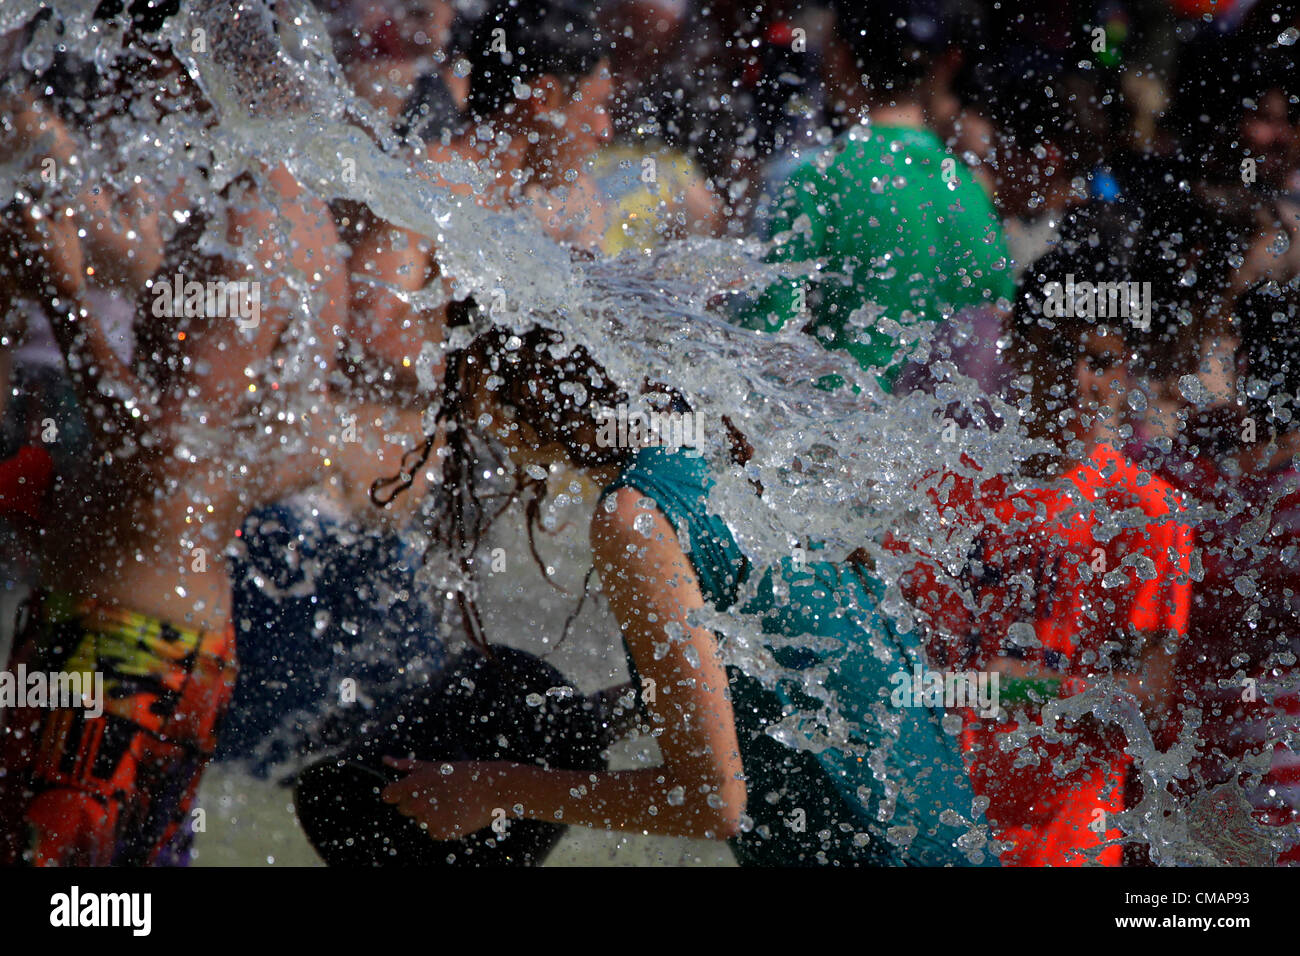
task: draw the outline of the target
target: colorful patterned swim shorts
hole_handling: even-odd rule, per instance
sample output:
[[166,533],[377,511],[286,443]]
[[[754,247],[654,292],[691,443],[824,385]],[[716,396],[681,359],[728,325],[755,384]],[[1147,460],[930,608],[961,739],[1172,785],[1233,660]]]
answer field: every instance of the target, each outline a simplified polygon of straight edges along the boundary
[[102,674],[102,714],[94,715],[99,707],[23,706],[0,713],[5,725],[0,736],[0,865],[87,866],[180,864],[188,861],[192,808],[200,778],[215,748],[219,723],[229,704],[236,676],[234,633],[180,629],[134,612],[48,593],[33,597],[17,636],[9,670]]

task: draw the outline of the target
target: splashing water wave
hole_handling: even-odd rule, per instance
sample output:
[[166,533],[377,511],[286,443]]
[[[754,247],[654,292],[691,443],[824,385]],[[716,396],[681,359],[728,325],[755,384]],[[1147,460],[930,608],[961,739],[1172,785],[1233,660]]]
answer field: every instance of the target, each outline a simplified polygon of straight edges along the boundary
[[[704,429],[703,444],[718,481],[710,506],[731,526],[742,549],[759,567],[776,564],[802,542],[824,542],[828,558],[867,548],[887,589],[881,607],[905,629],[914,625],[899,589],[900,560],[878,544],[889,531],[929,546],[939,565],[958,572],[972,543],[948,532],[926,505],[926,491],[943,473],[973,475],[963,455],[987,473],[1014,475],[1039,447],[1025,438],[1017,406],[983,394],[975,383],[938,363],[940,386],[931,394],[888,395],[846,354],[829,352],[801,331],[766,334],[740,329],[720,315],[715,303],[791,272],[762,264],[757,244],[698,239],[669,243],[650,254],[577,261],[524,213],[489,210],[455,195],[446,184],[482,184],[483,174],[466,163],[434,166],[403,151],[385,123],[346,86],[317,14],[305,3],[242,1],[231,3],[186,3],[159,37],[187,67],[212,110],[175,110],[160,122],[155,113],[115,111],[111,101],[92,104],[106,119],[82,160],[83,172],[125,192],[137,175],[161,189],[181,187],[195,212],[212,214],[200,243],[206,250],[248,262],[248,251],[224,248],[215,194],[241,174],[263,182],[266,169],[282,164],[321,200],[347,199],[366,204],[380,217],[433,240],[441,272],[453,281],[453,295],[492,304],[479,319],[520,332],[538,323],[562,331],[567,346],[583,346],[631,396],[646,379],[675,389],[710,423],[727,416],[755,447],[744,473],[730,466],[724,429]],[[1186,816],[1176,813],[1166,785],[1185,773],[1193,752],[1189,736],[1165,754],[1157,750],[1131,696],[1096,686],[1084,694],[1049,705],[1053,716],[1102,715],[1124,728],[1147,795],[1118,822],[1131,840],[1149,842],[1156,863],[1267,861],[1283,835],[1252,825],[1238,791],[1208,791]],[[785,743],[807,749],[851,747],[852,728],[823,684],[844,649],[829,649],[823,665],[804,670],[783,669],[765,647],[774,641],[753,623],[707,610],[696,621],[723,633],[728,660],[769,685],[793,680],[820,708],[792,715],[773,732]],[[120,28],[91,19],[97,0],[10,0],[0,14],[0,37],[28,22],[43,8],[54,8],[20,55],[23,68],[38,71],[64,50],[107,72],[120,43]],[[320,344],[308,331],[322,294],[305,274],[289,281],[297,318],[287,335],[283,380],[306,377],[318,364]],[[939,440],[944,411],[952,403],[990,406],[1004,428],[966,427],[958,444]],[[303,418],[321,414],[316,393],[286,388],[278,412]],[[0,183],[10,196],[24,187],[21,156],[0,167]],[[219,440],[217,429],[192,426],[185,440],[197,449]],[[902,341],[926,355],[928,333],[906,328]],[[847,384],[833,392],[813,382],[834,373]],[[441,305],[438,291],[412,295],[414,305]],[[466,587],[448,571],[445,587]]]

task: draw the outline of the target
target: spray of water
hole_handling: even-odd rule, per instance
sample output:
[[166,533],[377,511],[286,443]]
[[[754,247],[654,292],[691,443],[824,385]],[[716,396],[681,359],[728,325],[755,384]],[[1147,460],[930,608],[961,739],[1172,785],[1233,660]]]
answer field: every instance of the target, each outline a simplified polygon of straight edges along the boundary
[[[728,523],[745,553],[760,567],[776,564],[801,542],[821,541],[831,559],[865,547],[886,587],[882,608],[905,631],[916,624],[899,588],[902,559],[879,546],[888,531],[926,551],[958,581],[973,542],[951,532],[926,505],[926,493],[943,474],[972,475],[971,460],[987,474],[1016,475],[1036,448],[1020,426],[1020,411],[936,359],[934,391],[886,395],[867,371],[796,330],[769,336],[730,324],[715,304],[792,272],[763,264],[753,243],[697,239],[667,244],[650,254],[577,261],[529,216],[483,208],[454,194],[449,184],[482,184],[483,173],[466,164],[433,165],[403,149],[380,118],[344,82],[317,14],[304,2],[238,0],[228,3],[186,3],[159,35],[192,76],[208,108],[157,111],[124,107],[119,89],[88,105],[103,121],[89,125],[79,172],[122,194],[140,180],[161,192],[181,189],[193,214],[209,217],[200,247],[245,262],[249,251],[225,248],[217,192],[241,175],[263,183],[269,169],[282,165],[319,199],[363,202],[380,217],[429,238],[456,298],[472,295],[483,305],[478,320],[520,332],[538,323],[562,331],[567,347],[582,346],[634,397],[646,379],[675,389],[711,423],[729,417],[756,450],[743,472],[729,465],[724,430],[705,429],[702,447],[719,481],[711,505]],[[1182,774],[1192,752],[1189,737],[1164,754],[1156,748],[1132,698],[1104,686],[1049,706],[1049,718],[1099,714],[1123,727],[1144,784],[1145,798],[1118,821],[1128,839],[1150,843],[1157,863],[1266,861],[1288,836],[1252,824],[1238,790],[1206,792],[1189,814],[1177,813],[1166,786]],[[854,731],[823,684],[845,647],[826,647],[823,665],[801,670],[782,669],[768,649],[777,640],[743,619],[708,611],[696,622],[722,632],[728,660],[769,685],[793,680],[819,707],[792,715],[773,731],[784,742],[803,749],[851,748]],[[121,46],[121,26],[91,19],[97,0],[8,0],[0,14],[0,35],[10,34],[44,9],[53,9],[18,55],[25,71],[40,71],[62,51],[109,75]],[[309,379],[322,364],[322,344],[309,331],[322,294],[311,276],[290,274],[287,294],[295,314],[277,375],[286,384]],[[231,444],[229,423],[204,427],[194,415],[184,441],[205,454],[263,454],[254,436]],[[959,444],[939,440],[945,411],[954,403],[992,409],[1002,428],[966,427]],[[288,422],[323,414],[318,391],[284,387],[272,412]],[[14,156],[0,168],[0,187],[10,196],[31,188],[28,157]],[[433,402],[435,348],[423,349],[416,369]],[[897,328],[902,343],[927,356],[927,333]],[[418,307],[440,306],[440,293],[426,290],[408,298]],[[864,613],[864,639],[874,647],[884,640]],[[833,373],[847,384],[832,392],[812,383]],[[467,587],[445,568],[441,588]],[[168,240],[186,221],[166,222]]]

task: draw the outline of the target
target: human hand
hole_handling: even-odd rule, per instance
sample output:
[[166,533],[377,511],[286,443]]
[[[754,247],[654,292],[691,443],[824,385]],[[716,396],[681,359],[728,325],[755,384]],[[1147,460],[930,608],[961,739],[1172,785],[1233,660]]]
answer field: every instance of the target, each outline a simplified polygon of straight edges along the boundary
[[384,758],[390,767],[411,771],[407,776],[385,788],[381,796],[386,803],[394,804],[401,813],[424,824],[430,837],[436,840],[459,839],[493,824],[500,801],[493,784],[497,776],[482,763],[470,761],[452,763]]
[[573,181],[560,188],[546,189],[535,183],[525,188],[524,195],[533,213],[553,240],[579,248],[594,251],[599,249],[607,228],[609,213],[606,202],[594,181],[587,173],[580,173]]

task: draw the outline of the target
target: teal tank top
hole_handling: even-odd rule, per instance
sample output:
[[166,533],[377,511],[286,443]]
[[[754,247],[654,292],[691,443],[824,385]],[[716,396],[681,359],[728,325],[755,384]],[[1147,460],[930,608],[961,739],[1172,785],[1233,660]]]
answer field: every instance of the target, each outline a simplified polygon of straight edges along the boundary
[[[779,569],[762,570],[755,596],[738,611],[760,617],[763,632],[790,637],[811,636],[836,648],[823,686],[835,694],[838,712],[860,729],[850,739],[863,750],[862,756],[831,747],[814,754],[779,743],[766,730],[793,710],[814,707],[791,679],[774,692],[737,669],[729,668],[730,687],[747,784],[751,832],[732,842],[739,862],[762,865],[972,865],[965,848],[971,829],[973,795],[957,743],[941,727],[942,709],[891,707],[891,676],[923,662],[916,639],[896,633],[876,611],[881,586],[851,564],[809,560],[799,567],[787,558]],[[697,575],[705,599],[720,611],[732,609],[742,584],[754,573],[722,518],[708,512],[707,501],[713,482],[703,457],[652,446],[638,451],[603,496],[627,486],[647,497],[674,527]],[[823,652],[799,646],[772,649],[782,667],[799,670],[823,664]],[[996,857],[985,850],[983,863],[996,866]],[[785,597],[777,596],[778,574]]]

